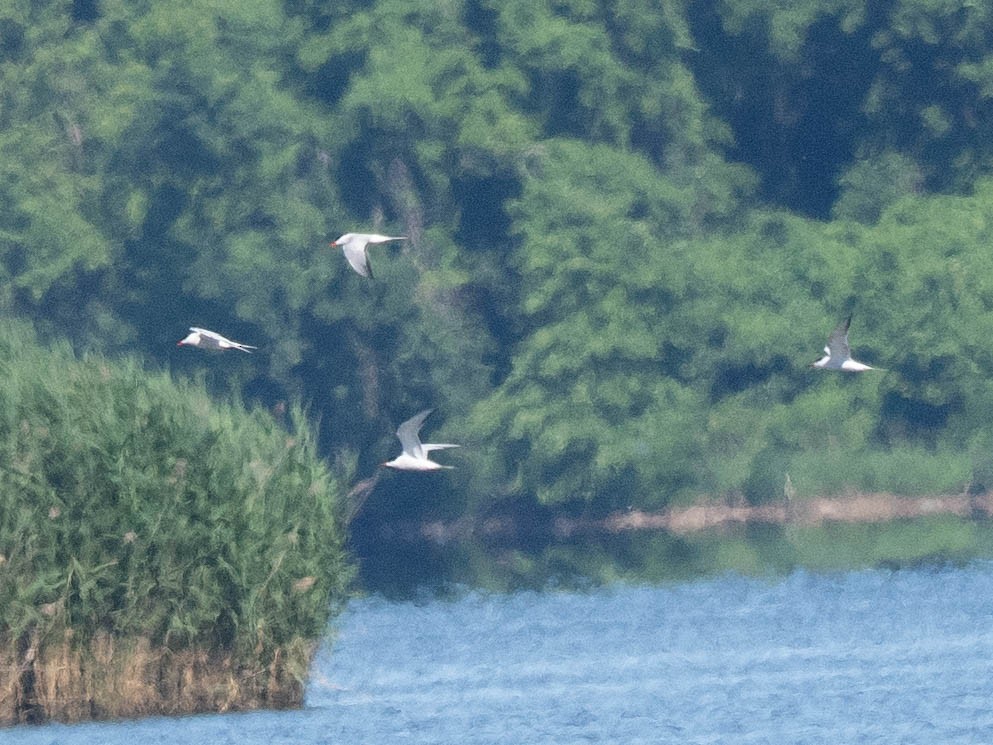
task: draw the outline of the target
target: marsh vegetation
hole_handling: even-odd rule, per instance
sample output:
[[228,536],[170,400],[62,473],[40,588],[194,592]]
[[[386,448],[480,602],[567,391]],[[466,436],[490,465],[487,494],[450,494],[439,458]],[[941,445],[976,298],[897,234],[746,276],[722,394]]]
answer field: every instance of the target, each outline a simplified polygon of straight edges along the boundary
[[7,323],[0,327],[0,565],[0,722],[121,716],[300,704],[310,657],[344,598],[351,574],[345,558],[343,529],[336,510],[340,487],[316,453],[314,437],[302,410],[291,409],[285,426],[264,411],[212,400],[200,384],[174,382],[166,374],[150,372],[132,360],[89,355],[78,360],[67,345],[40,346],[26,327]]

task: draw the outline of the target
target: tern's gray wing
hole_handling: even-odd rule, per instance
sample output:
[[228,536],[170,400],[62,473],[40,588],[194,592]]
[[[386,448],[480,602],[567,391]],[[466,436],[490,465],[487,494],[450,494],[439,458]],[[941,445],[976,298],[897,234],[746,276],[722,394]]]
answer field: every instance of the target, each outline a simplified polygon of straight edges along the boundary
[[830,357],[842,360],[850,358],[850,348],[848,340],[848,331],[851,320],[851,315],[832,332],[828,340],[828,348]]
[[432,412],[432,409],[428,409],[419,413],[401,424],[398,428],[396,434],[400,441],[404,453],[416,458],[422,459],[426,457],[418,435],[419,431],[428,415]]
[[349,263],[356,272],[362,276],[371,278],[373,277],[366,250],[367,243],[363,242],[352,241],[342,246],[343,252]]

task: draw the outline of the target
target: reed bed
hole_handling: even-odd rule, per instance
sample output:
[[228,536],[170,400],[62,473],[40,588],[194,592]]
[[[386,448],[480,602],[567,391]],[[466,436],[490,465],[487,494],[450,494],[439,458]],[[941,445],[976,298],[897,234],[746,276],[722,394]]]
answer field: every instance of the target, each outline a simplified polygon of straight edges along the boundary
[[0,723],[120,717],[299,705],[312,652],[344,600],[351,573],[344,548],[344,531],[337,500],[343,489],[316,453],[315,438],[299,405],[290,408],[285,427],[264,411],[213,401],[201,386],[146,371],[137,361],[75,356],[66,345],[40,346],[25,326],[0,325]]

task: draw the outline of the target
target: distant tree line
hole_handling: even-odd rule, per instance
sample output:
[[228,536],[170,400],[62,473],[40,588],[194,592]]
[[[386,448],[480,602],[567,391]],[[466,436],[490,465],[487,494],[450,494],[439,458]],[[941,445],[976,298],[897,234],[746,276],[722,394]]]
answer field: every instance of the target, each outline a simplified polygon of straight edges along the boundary
[[[787,472],[800,495],[851,488],[926,491],[985,487],[992,476],[993,285],[990,244],[993,221],[993,9],[928,0],[805,0],[787,5],[742,1],[455,0],[448,2],[266,0],[211,3],[53,0],[7,3],[0,12],[0,307],[85,350],[140,353],[147,361],[269,406],[302,397],[322,432],[322,447],[342,474],[363,478],[393,450],[395,424],[433,405],[444,440],[464,443],[449,479],[383,480],[393,508],[479,510],[510,496],[547,504],[656,507],[701,494],[739,494],[758,501],[779,496]],[[851,312],[853,348],[882,371],[855,378],[807,370],[834,325]],[[375,281],[357,276],[327,242],[350,229],[408,235],[403,245],[375,249]],[[209,327],[261,348],[258,354],[212,360],[174,347],[190,325]]]

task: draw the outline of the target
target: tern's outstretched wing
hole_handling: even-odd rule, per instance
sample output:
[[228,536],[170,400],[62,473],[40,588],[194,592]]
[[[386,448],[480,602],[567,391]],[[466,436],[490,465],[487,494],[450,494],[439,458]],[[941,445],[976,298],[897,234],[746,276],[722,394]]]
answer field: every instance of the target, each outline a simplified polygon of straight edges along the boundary
[[846,320],[833,330],[828,339],[828,348],[829,354],[832,359],[836,358],[842,360],[850,358],[850,348],[848,340],[848,331],[851,320],[851,315]]
[[366,250],[367,244],[365,243],[353,242],[342,246],[344,255],[354,270],[363,277],[373,278],[372,270],[368,258]]
[[397,429],[396,434],[400,441],[404,453],[408,454],[412,457],[421,459],[425,458],[425,451],[421,444],[418,434],[425,420],[432,411],[432,409],[428,409],[419,413],[401,424]]

